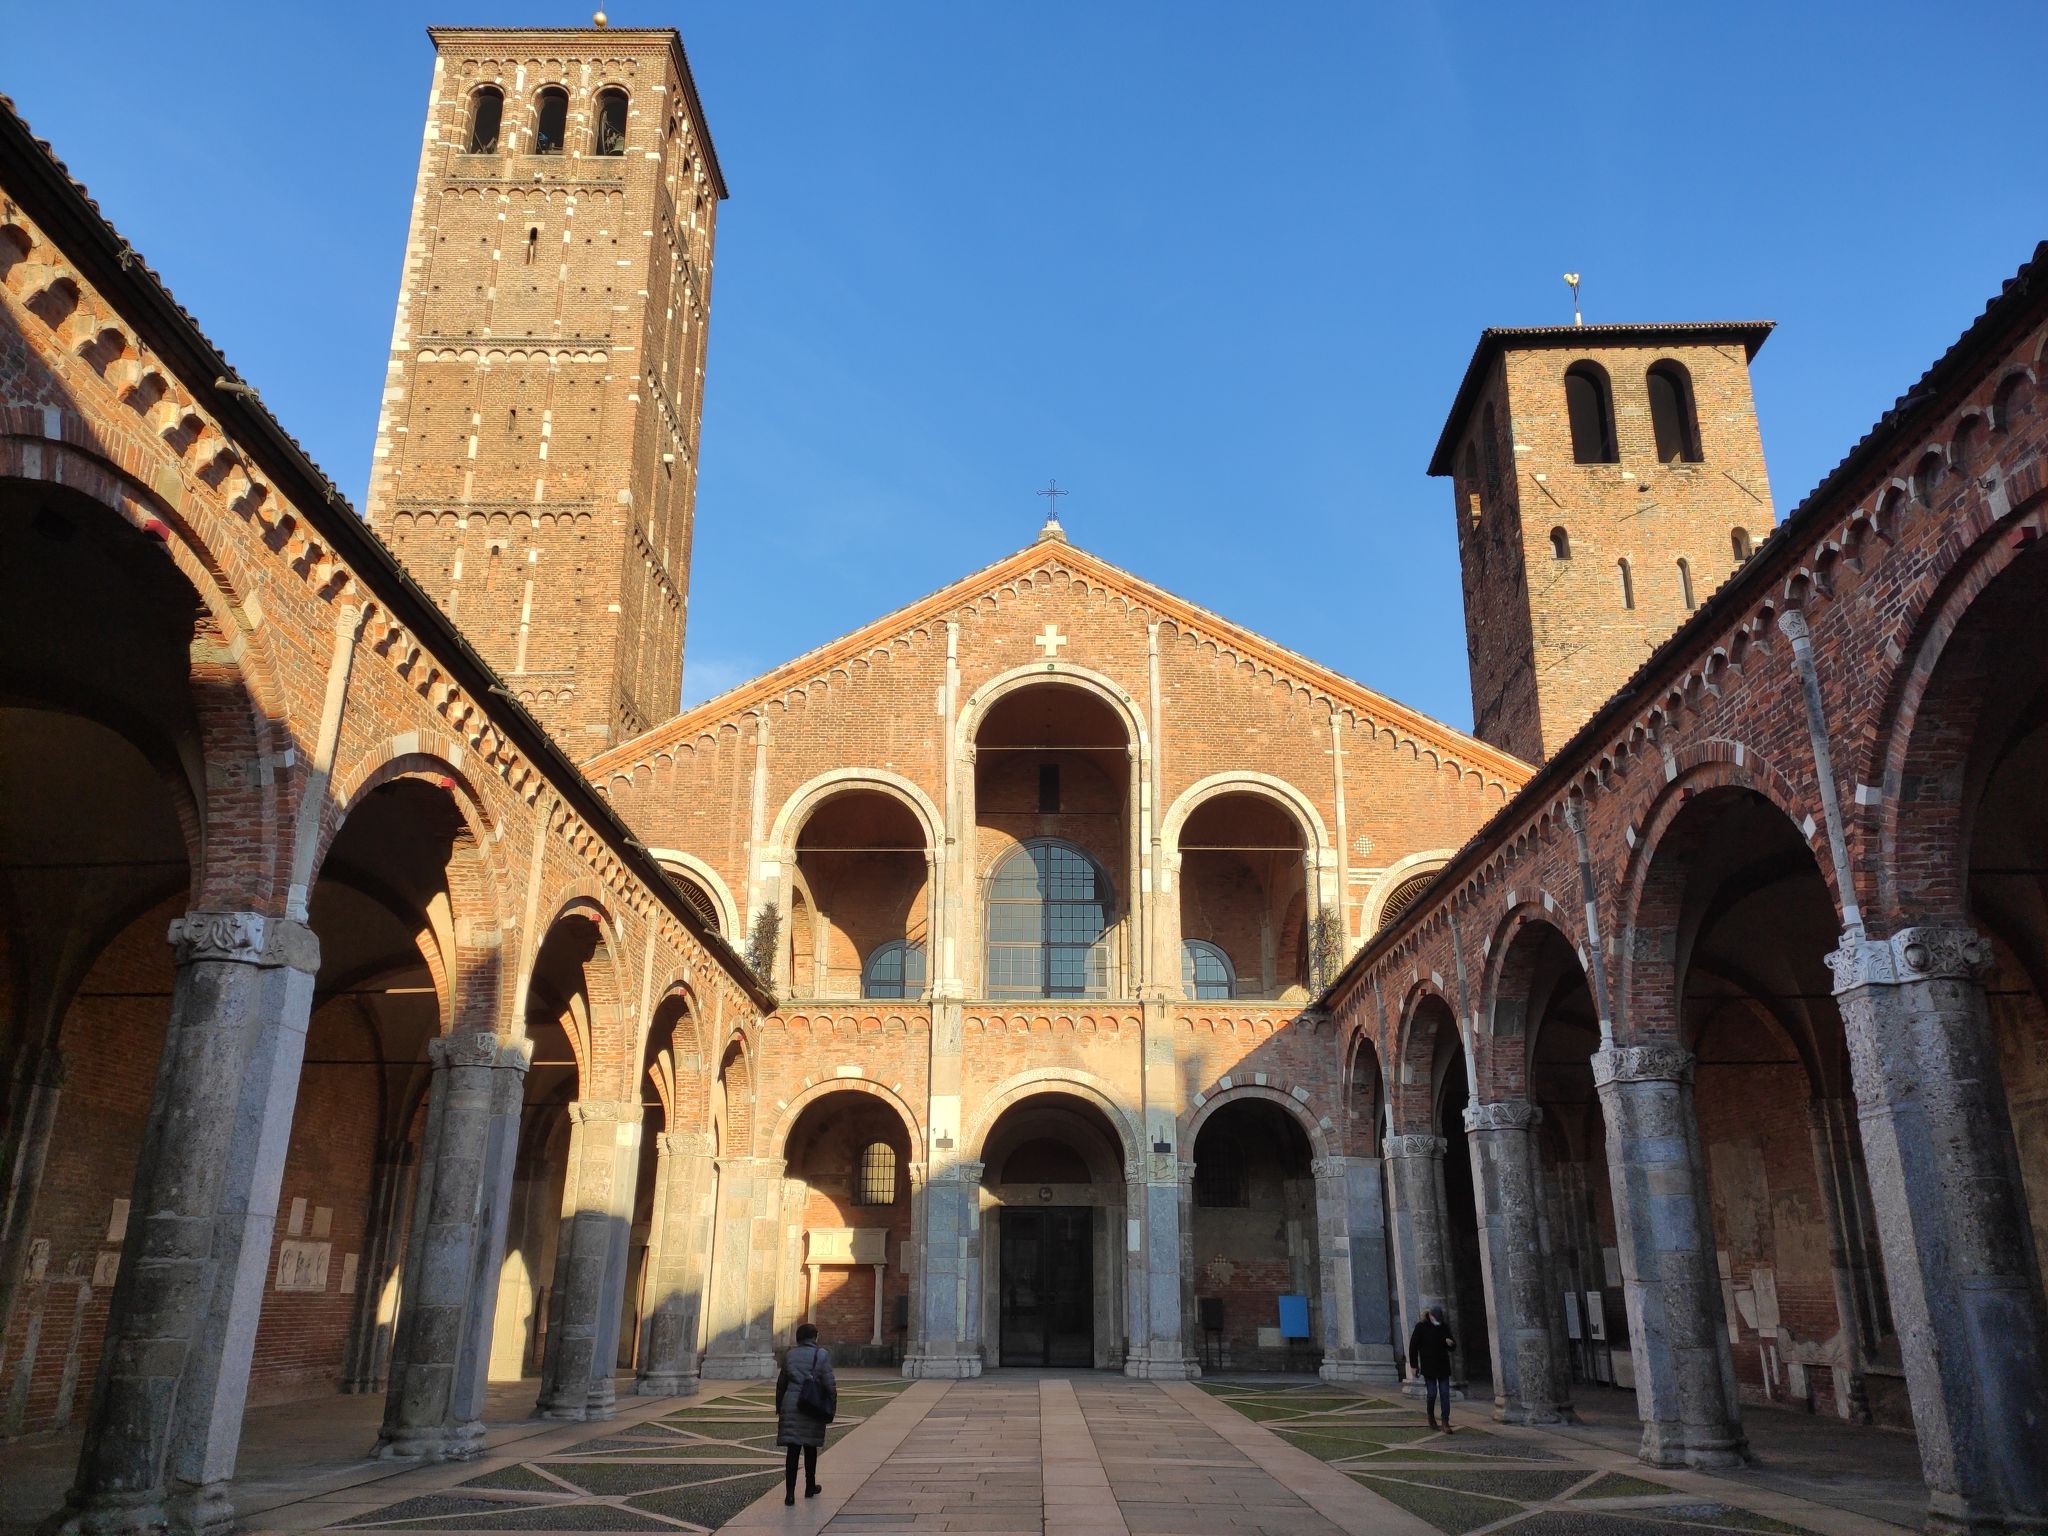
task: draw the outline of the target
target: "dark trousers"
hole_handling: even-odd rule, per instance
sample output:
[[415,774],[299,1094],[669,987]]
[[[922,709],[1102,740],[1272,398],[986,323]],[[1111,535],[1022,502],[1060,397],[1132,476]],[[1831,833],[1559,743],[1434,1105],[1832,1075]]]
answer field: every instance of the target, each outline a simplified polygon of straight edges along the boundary
[[1440,1418],[1443,1423],[1448,1424],[1450,1416],[1451,1394],[1451,1378],[1446,1375],[1440,1377],[1428,1376],[1424,1377],[1429,1416],[1434,1423]]
[[801,1451],[807,1487],[814,1487],[817,1483],[816,1471],[818,1447],[789,1445],[786,1449],[785,1480],[786,1496],[793,1495],[796,1485],[799,1457]]

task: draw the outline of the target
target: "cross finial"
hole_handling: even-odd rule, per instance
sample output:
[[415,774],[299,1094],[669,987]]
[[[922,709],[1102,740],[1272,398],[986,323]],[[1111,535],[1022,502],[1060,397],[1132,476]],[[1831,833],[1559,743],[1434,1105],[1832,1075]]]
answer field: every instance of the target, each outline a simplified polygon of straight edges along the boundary
[[1040,539],[1064,541],[1066,536],[1057,516],[1057,499],[1070,494],[1067,490],[1059,488],[1056,480],[1050,480],[1046,488],[1035,493],[1048,499],[1048,509],[1046,521],[1039,533]]

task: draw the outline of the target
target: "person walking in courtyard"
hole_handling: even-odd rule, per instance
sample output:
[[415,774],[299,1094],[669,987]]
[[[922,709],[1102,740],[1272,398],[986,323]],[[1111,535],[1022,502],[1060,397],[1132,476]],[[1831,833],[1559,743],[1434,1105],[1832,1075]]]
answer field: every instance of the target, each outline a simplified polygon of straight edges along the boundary
[[1457,1343],[1446,1323],[1443,1306],[1430,1306],[1412,1333],[1408,1350],[1411,1367],[1424,1379],[1430,1426],[1438,1428],[1438,1406],[1441,1402],[1441,1428],[1445,1434],[1452,1433],[1450,1418],[1451,1358]]
[[796,1327],[795,1342],[787,1352],[776,1382],[778,1413],[777,1445],[786,1448],[785,1479],[785,1505],[794,1505],[800,1451],[806,1480],[805,1498],[813,1497],[822,1490],[816,1476],[817,1458],[827,1427],[836,1413],[836,1378],[828,1351],[816,1343],[818,1328],[807,1322]]

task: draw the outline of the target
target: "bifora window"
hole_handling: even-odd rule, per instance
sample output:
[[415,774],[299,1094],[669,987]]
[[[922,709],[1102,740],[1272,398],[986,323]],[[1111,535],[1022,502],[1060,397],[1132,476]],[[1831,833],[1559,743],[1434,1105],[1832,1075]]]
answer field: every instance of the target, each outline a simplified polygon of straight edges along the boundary
[[894,1204],[896,1192],[896,1155],[893,1148],[881,1141],[867,1144],[861,1152],[854,1183],[853,1204],[857,1206],[880,1206]]
[[1071,845],[1050,840],[1029,842],[1012,852],[997,869],[990,883],[987,910],[987,995],[991,998],[1101,998],[1108,995],[1108,951],[1103,939],[1108,926],[1111,894],[1107,877],[1089,857]]
[[902,939],[881,944],[871,953],[863,972],[862,996],[866,998],[914,998],[922,994],[926,977],[925,951],[922,946]]
[[1183,942],[1182,976],[1184,997],[1194,1000],[1213,1000],[1234,998],[1235,983],[1234,971],[1228,958],[1219,947],[1207,941],[1191,939]]

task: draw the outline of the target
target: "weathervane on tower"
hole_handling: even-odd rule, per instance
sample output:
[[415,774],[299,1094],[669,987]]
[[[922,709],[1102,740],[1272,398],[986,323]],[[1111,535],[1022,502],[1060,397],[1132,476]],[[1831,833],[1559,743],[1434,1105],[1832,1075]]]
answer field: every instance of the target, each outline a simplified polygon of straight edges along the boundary
[[1048,499],[1047,518],[1039,533],[1039,539],[1065,541],[1066,535],[1057,515],[1057,499],[1070,494],[1067,490],[1060,488],[1055,480],[1049,480],[1048,486],[1035,493]]

